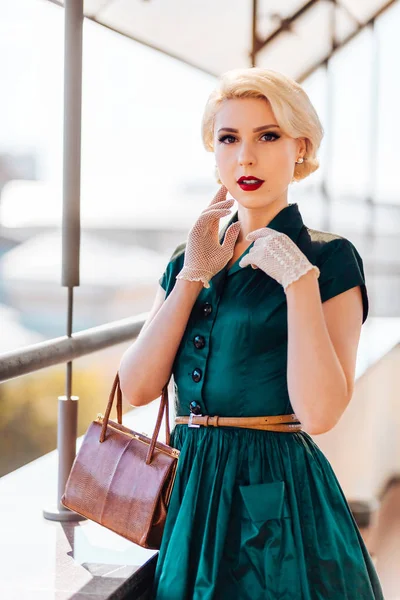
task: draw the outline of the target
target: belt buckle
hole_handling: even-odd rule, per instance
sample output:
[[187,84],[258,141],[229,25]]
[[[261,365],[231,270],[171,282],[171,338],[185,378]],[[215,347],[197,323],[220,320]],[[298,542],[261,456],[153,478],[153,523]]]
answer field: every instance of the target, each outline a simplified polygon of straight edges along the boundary
[[196,428],[200,428],[200,425],[198,424],[193,424],[192,421],[193,417],[199,416],[203,416],[201,414],[197,415],[191,412],[189,417],[188,426],[189,427]]

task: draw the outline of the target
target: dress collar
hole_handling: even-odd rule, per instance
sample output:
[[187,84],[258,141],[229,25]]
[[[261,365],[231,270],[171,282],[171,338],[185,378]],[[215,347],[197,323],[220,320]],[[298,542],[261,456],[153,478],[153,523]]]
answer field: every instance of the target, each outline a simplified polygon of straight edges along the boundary
[[[266,227],[270,228],[288,235],[292,241],[296,243],[301,230],[304,224],[297,203],[291,203],[286,206],[276,214]],[[234,263],[227,272],[228,276],[242,268],[239,265],[240,260],[249,252],[254,243],[254,241]],[[226,231],[231,223],[238,221],[238,212],[237,210],[226,225],[225,225],[220,233],[220,242],[223,241]]]

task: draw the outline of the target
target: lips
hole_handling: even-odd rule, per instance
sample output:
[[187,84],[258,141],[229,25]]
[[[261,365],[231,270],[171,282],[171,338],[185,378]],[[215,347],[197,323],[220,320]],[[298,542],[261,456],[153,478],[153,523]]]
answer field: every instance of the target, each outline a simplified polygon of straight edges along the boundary
[[249,180],[257,182],[264,182],[264,180],[263,180],[251,175],[247,175],[249,176],[243,176],[237,181],[239,184],[245,181],[249,181]]
[[247,176],[242,176],[237,182],[241,189],[245,191],[254,191],[260,188],[264,181],[256,177],[249,175]]

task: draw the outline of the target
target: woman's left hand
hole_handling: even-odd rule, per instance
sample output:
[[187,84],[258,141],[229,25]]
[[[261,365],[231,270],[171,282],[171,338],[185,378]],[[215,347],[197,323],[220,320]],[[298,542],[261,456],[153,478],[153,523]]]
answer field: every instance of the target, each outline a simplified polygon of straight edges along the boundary
[[315,270],[318,278],[320,273],[319,268],[312,264],[294,242],[285,234],[266,227],[250,232],[246,237],[246,240],[255,242],[253,246],[247,254],[239,261],[239,266],[243,268],[251,264],[252,268],[259,268],[283,286],[285,293],[287,286],[296,281],[303,275],[311,270]]

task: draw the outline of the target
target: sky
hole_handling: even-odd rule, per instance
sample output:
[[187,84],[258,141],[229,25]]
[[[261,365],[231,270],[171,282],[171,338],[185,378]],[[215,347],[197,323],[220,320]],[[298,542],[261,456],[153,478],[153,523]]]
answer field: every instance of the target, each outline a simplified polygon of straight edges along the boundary
[[[213,177],[214,158],[201,146],[200,125],[203,107],[217,80],[210,76],[85,20],[84,33],[82,163],[82,224],[128,227],[157,219],[188,223],[208,204],[217,185]],[[1,211],[1,222],[9,227],[33,224],[61,224],[62,197],[63,83],[63,10],[44,0],[1,0],[0,8],[0,152],[32,152],[36,156],[38,183],[14,182],[4,190]],[[378,22],[379,54],[382,58],[378,87],[372,77],[374,46],[370,31],[366,31],[332,61],[333,92],[328,89],[322,70],[303,85],[314,104],[328,134],[320,148],[321,169],[304,183],[315,184],[326,174],[328,185],[334,194],[367,194],[373,189],[378,201],[400,202],[398,172],[400,124],[397,115],[400,97],[400,72],[398,68],[400,8],[398,4]],[[327,97],[330,93],[334,104],[335,123],[331,132],[326,119]],[[375,94],[379,108],[378,119],[372,110]],[[377,147],[378,155],[371,154],[371,148]]]

